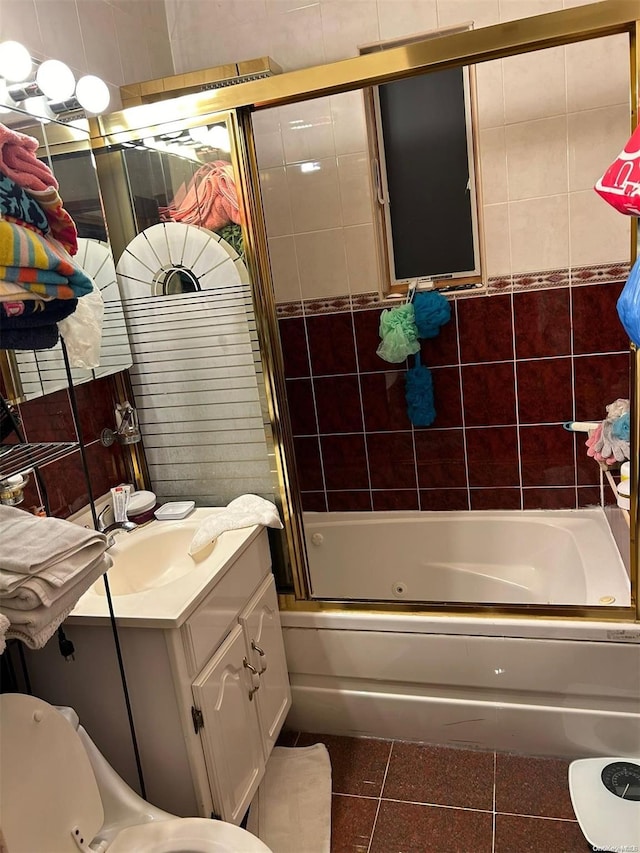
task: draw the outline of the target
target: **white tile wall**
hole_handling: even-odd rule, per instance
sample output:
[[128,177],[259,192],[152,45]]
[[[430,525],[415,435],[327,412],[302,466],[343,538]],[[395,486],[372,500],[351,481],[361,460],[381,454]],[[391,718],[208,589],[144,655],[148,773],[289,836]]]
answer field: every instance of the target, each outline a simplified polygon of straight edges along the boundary
[[[590,188],[624,144],[629,130],[628,95],[628,59],[625,37],[618,36],[479,65],[476,70],[487,272],[491,276],[629,259],[629,220],[609,210]],[[376,288],[378,279],[372,233],[373,214],[362,94],[350,93],[256,114],[255,127],[267,221],[278,301],[355,293]],[[576,5],[579,0],[491,0],[217,0],[165,0],[176,72],[268,53],[287,70],[355,56],[359,45],[473,21],[476,28]],[[320,170],[300,172],[301,163],[320,163]],[[295,259],[285,259],[285,249],[295,245]]]
[[98,74],[109,84],[112,94],[110,109],[115,110],[121,107],[118,89],[121,85],[174,73],[164,0],[58,0],[0,0],[0,40],[15,39],[22,42],[36,59],[57,58],[69,64],[78,76],[88,73]]

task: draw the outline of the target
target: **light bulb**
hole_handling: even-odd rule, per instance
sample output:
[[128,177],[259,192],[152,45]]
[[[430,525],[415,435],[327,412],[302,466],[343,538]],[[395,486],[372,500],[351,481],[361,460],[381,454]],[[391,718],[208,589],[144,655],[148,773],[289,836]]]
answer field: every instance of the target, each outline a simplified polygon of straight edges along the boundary
[[228,129],[222,125],[216,125],[209,131],[208,141],[211,146],[228,153],[231,149],[230,139]]
[[75,78],[70,68],[64,63],[58,60],[50,59],[43,62],[39,67],[36,74],[36,80],[40,90],[54,102],[59,102],[67,100],[73,95],[75,88]]
[[86,75],[78,80],[76,87],[76,95],[77,99],[83,108],[88,111],[97,114],[104,112],[109,105],[110,95],[108,87],[99,77],[92,75]]
[[204,126],[194,127],[189,130],[189,135],[194,142],[199,143],[208,143],[209,128],[205,125]]
[[27,112],[36,117],[47,120],[52,119],[56,117],[49,106],[46,96],[37,96],[27,98],[22,102],[22,106]]
[[32,67],[32,59],[27,49],[21,43],[14,41],[5,41],[0,44],[0,75],[10,82],[21,82],[28,78],[31,73]]

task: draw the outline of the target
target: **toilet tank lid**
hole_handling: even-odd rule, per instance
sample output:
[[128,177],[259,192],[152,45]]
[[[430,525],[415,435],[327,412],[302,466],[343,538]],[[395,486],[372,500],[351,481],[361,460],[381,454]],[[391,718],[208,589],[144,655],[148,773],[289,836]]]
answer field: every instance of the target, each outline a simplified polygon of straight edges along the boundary
[[12,693],[0,695],[0,777],[3,781],[0,820],[8,849],[12,851],[56,850],[60,853],[78,853],[78,846],[72,836],[76,831],[86,845],[94,838],[103,824],[104,816],[100,795],[92,768],[79,736],[67,719],[52,706],[36,697]]

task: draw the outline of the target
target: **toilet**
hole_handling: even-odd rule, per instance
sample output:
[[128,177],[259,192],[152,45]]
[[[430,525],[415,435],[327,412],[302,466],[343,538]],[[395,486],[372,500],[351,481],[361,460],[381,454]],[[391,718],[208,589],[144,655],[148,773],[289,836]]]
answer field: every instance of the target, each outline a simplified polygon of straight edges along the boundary
[[98,750],[80,724],[73,709],[57,709],[32,695],[0,694],[0,824],[7,849],[13,853],[76,853],[80,850],[86,853],[271,853],[268,847],[252,834],[232,824],[203,818],[180,818],[156,808],[141,798],[123,781]]

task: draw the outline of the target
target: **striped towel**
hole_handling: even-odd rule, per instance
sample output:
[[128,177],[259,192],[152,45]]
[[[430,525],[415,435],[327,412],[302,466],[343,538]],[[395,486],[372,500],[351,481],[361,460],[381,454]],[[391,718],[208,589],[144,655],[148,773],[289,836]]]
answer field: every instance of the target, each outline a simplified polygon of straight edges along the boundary
[[94,287],[91,280],[57,241],[16,224],[0,219],[0,280],[18,284],[29,291],[44,296],[51,296],[62,299],[80,297],[91,292]]

